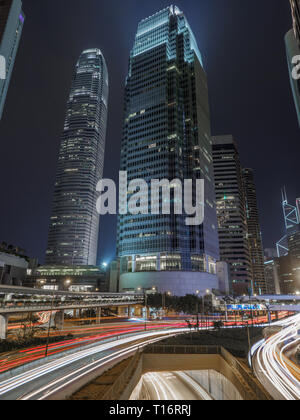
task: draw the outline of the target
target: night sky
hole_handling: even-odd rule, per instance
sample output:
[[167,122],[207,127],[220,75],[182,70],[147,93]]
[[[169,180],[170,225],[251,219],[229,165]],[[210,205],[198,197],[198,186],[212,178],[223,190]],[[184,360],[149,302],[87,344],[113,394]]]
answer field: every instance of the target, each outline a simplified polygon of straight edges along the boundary
[[[117,179],[122,128],[123,92],[129,57],[138,23],[142,19],[171,4],[160,0],[23,0],[26,21],[3,118],[0,124],[1,153],[0,174],[0,239],[25,248],[29,256],[38,258],[43,263],[47,242],[47,236],[59,145],[74,66],[82,50],[88,48],[100,48],[107,61],[110,79],[110,97],[109,120],[105,164],[105,177]],[[273,247],[284,231],[280,201],[280,189],[285,184],[291,202],[300,194],[300,135],[290,85],[285,52],[284,35],[292,27],[289,0],[179,0],[175,3],[184,11],[194,32],[204,59],[205,67],[208,75],[213,134],[233,134],[238,142],[242,164],[255,169],[264,247]],[[105,216],[101,223],[99,262],[112,259],[115,253],[116,231],[116,216]]]

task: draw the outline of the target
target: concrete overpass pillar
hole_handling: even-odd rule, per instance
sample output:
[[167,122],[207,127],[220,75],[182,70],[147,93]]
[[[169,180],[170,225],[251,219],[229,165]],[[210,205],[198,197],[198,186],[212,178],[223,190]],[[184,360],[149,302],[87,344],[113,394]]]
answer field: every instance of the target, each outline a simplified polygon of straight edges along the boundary
[[96,323],[98,324],[102,323],[101,322],[102,308],[101,307],[97,307],[96,310]]
[[134,307],[134,316],[137,317],[142,317],[143,311],[143,307]]
[[125,317],[126,315],[126,307],[120,306],[118,308],[118,315],[122,317]]
[[161,271],[161,255],[160,252],[157,256],[157,271]]
[[62,330],[64,326],[64,311],[62,310],[63,311],[59,311],[56,313],[54,321],[55,321],[55,326],[58,330]]
[[8,319],[8,315],[1,315],[0,313],[0,340],[6,340],[7,336],[7,329]]

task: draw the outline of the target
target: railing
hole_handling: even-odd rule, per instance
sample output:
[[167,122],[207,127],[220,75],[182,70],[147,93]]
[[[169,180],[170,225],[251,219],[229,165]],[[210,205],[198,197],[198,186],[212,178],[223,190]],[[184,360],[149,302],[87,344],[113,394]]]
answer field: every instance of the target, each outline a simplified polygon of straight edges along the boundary
[[221,347],[220,349],[220,353],[227,363],[240,374],[243,379],[249,386],[259,400],[274,400],[271,396],[253,377],[241,363],[228,352],[225,348]]
[[50,302],[32,302],[31,304],[27,302],[23,304],[12,303],[6,302],[0,302],[0,312],[16,312],[20,311],[23,312],[27,310],[37,309],[38,311],[43,310],[59,309],[63,308],[68,309],[73,309],[80,307],[85,308],[89,307],[112,306],[121,306],[141,304],[141,302],[132,300],[125,301],[125,300],[116,301],[102,300],[97,300],[95,301],[76,301],[58,302],[54,302],[53,306]]
[[218,346],[212,346],[180,345],[161,345],[151,345],[147,347],[144,351],[144,353],[161,354],[210,354],[208,355],[215,354],[221,354],[220,347]]

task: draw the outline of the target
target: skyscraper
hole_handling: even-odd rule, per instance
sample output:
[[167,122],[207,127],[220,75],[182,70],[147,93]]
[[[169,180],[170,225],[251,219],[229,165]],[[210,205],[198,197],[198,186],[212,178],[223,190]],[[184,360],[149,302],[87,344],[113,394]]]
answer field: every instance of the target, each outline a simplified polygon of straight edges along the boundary
[[300,55],[300,0],[290,0],[292,12],[293,28],[286,34],[285,39],[286,49],[288,61],[288,65],[293,96],[295,104],[299,124],[300,126],[300,80],[295,80],[292,76],[293,69],[294,65],[293,62],[293,58]]
[[228,262],[230,266],[232,286],[234,291],[239,294],[246,293],[252,286],[252,270],[247,228],[247,219],[245,201],[245,192],[243,186],[242,170],[237,145],[233,137],[230,135],[213,137],[213,154],[216,196],[221,260]]
[[108,72],[104,57],[99,49],[90,49],[83,52],[77,62],[67,107],[67,111],[60,149],[55,188],[46,259],[46,265],[58,265],[73,266],[96,265],[99,228],[99,216],[96,209],[96,203],[98,196],[96,189],[97,184],[102,177],[103,173],[108,104]]
[[293,58],[296,56],[300,56],[300,48],[296,38],[295,37],[295,33],[293,29],[292,29],[286,34],[285,39],[286,51],[287,55],[288,65],[290,80],[296,111],[297,116],[299,125],[300,125],[300,80],[293,79],[293,67],[294,69]]
[[245,196],[248,237],[252,269],[254,294],[266,294],[267,290],[265,278],[264,263],[264,257],[259,216],[256,189],[253,170],[248,168],[249,169],[243,169],[243,181]]
[[285,187],[282,191],[282,205],[285,227],[285,235],[277,244],[278,260],[280,267],[280,275],[281,293],[290,294],[300,291],[300,225],[299,202],[297,198],[295,206],[289,203]]
[[22,0],[2,0],[0,3],[0,55],[5,58],[6,70],[6,78],[4,79],[0,78],[0,121],[3,114],[4,106],[10,82],[22,32],[25,19],[25,16],[22,10]]
[[299,46],[300,48],[300,0],[290,0],[292,10],[293,24],[293,29],[295,37],[297,40]]
[[[205,179],[205,219],[203,225],[194,227],[186,226],[184,215],[162,215],[120,215],[118,227],[118,255],[121,259],[121,273],[135,273],[135,275],[121,277],[121,287],[132,290],[136,285],[145,286],[148,280],[154,284],[166,285],[174,291],[178,276],[166,274],[171,271],[190,273],[215,273],[215,263],[219,256],[213,174],[207,80],[198,46],[185,16],[177,7],[171,6],[141,21],[138,28],[133,49],[130,56],[129,71],[126,84],[124,126],[121,156],[121,169],[128,172],[128,181],[138,178],[144,179],[150,185],[151,179],[168,180],[200,179]],[[180,279],[181,293],[194,291],[205,286],[205,279],[187,274]],[[190,280],[191,276],[199,281]],[[175,203],[173,194],[171,202]],[[153,273],[147,277],[146,272]],[[160,200],[160,211],[163,204]]]

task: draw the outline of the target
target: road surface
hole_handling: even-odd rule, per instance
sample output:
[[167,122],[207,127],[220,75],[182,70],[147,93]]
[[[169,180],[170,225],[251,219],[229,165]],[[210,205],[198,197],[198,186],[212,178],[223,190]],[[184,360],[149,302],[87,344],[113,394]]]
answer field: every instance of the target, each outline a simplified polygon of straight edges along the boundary
[[74,385],[73,391],[78,389],[78,383],[83,377],[88,378],[93,372],[102,370],[112,361],[118,361],[127,356],[135,353],[138,348],[161,339],[168,335],[175,335],[182,332],[186,332],[188,329],[175,330],[138,333],[115,341],[100,344],[57,359],[49,362],[39,367],[33,368],[17,376],[4,380],[0,384],[0,400],[34,400],[57,399],[63,399],[67,388],[69,393]]
[[258,349],[253,360],[253,364],[256,376],[272,396],[277,400],[300,400],[300,369],[294,362],[287,357],[287,355],[291,348],[299,344],[300,340],[299,332],[300,328],[300,314],[281,322],[283,329],[263,343]]
[[160,373],[149,373],[143,376],[140,386],[141,386],[140,392],[138,391],[136,395],[133,395],[132,400],[135,398],[139,399],[139,395],[143,395],[143,400],[149,400],[156,401],[160,400],[181,401],[204,400],[212,400],[212,398],[194,379],[184,372],[164,372]]

